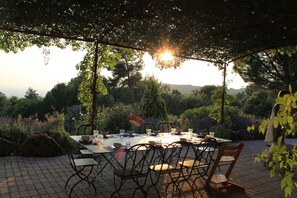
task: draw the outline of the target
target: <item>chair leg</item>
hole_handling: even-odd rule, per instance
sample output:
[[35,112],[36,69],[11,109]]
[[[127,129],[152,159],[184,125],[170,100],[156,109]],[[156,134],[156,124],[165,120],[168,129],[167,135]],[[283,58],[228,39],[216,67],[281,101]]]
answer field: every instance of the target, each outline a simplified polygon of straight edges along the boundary
[[133,193],[133,197],[135,197],[135,194],[138,189],[140,189],[142,192],[145,198],[147,195],[147,193],[144,189],[145,183],[146,185],[147,178],[147,176],[144,180],[144,181],[141,185],[138,178],[132,180],[137,184],[138,188],[135,189]]
[[93,167],[92,165],[91,168],[88,174],[87,175],[82,172],[82,171],[85,167],[84,168],[80,170],[78,175],[80,179],[85,181],[90,185],[88,186],[92,185],[94,188],[96,193],[97,193],[96,190],[95,185],[94,187],[93,181],[92,183],[89,179],[90,174],[92,173]]
[[90,187],[90,185],[92,185],[94,189],[96,195],[97,193],[97,191],[95,185],[90,181],[88,177],[89,177],[93,169],[93,166],[91,166],[91,168],[89,172],[87,173],[89,174],[84,174],[82,171],[84,170],[86,166],[85,166],[82,168],[74,174],[70,176],[66,183],[65,188],[66,190],[66,188],[68,184],[68,183],[73,176],[77,175],[80,179],[80,180],[75,183],[72,187],[70,191],[69,197],[71,197],[72,192],[75,186],[82,182],[82,181],[86,181]]
[[168,188],[171,184],[173,189],[172,190],[173,192],[175,187],[178,192],[180,198],[181,196],[181,192],[179,188],[179,184],[177,184],[177,182],[180,176],[181,176],[179,172],[179,175],[177,176],[172,176],[174,175],[171,175],[175,173],[171,173],[167,174],[169,175],[171,182],[170,181],[167,185],[166,192],[167,195],[168,193]]
[[157,178],[155,182],[153,179],[152,173],[153,175],[153,173],[150,172],[149,175],[150,175],[150,179],[152,183],[152,185],[151,185],[147,188],[146,192],[148,195],[148,193],[150,189],[150,188],[154,187],[156,192],[157,192],[159,198],[161,198],[161,197],[158,190],[156,186],[157,186],[160,176],[160,174],[157,174]]
[[78,174],[76,173],[73,174],[67,179],[64,189],[66,189],[69,181],[72,180],[70,179],[76,175]]
[[183,179],[179,181],[178,180],[177,186],[179,189],[180,184],[186,182],[191,189],[193,197],[194,197],[195,193],[194,194],[194,190],[193,186],[195,185],[191,185],[191,182],[190,184],[189,179],[191,179],[191,174],[190,176],[188,170],[185,171],[187,171],[187,175],[184,174],[184,172],[182,172],[182,177],[185,179]]
[[119,185],[119,187],[117,187],[116,181],[116,177],[114,174],[114,181],[115,189],[116,189],[113,193],[112,191],[111,197],[112,197],[117,193],[120,198],[121,196],[120,195],[120,191],[122,187],[123,183],[124,185],[125,180],[122,179],[122,177]]

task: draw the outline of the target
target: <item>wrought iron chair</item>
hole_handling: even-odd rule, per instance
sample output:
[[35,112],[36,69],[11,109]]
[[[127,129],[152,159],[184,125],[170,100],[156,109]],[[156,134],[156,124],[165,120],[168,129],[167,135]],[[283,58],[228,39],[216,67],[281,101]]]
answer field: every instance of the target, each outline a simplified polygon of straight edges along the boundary
[[[89,180],[89,177],[92,172],[93,168],[99,164],[92,158],[87,158],[75,159],[72,153],[68,148],[66,151],[68,155],[69,159],[70,165],[74,172],[67,180],[65,186],[65,190],[70,180],[76,176],[80,179],[72,186],[72,187],[70,191],[69,197],[71,197],[72,192],[75,187],[76,186],[80,183],[84,181],[85,181],[90,185],[88,186],[92,185],[94,189],[96,194],[97,194],[97,192],[95,186],[92,181]],[[89,170],[86,170],[86,168],[89,168]]]
[[[192,187],[196,186],[196,181],[199,179],[205,180],[204,181],[206,185],[207,183],[208,172],[210,167],[213,163],[213,156],[218,147],[218,142],[213,138],[208,138],[210,139],[205,139],[198,144],[193,144],[195,154],[191,157],[187,157],[187,159],[183,161],[183,164],[181,164],[186,170],[185,174],[183,171],[183,176],[184,180],[182,180],[179,182],[185,181],[188,183],[191,188],[194,197],[194,188]],[[193,177],[193,181],[191,184],[190,181]]]
[[[79,135],[79,134],[88,135],[92,134],[92,128],[91,124],[83,124],[79,126],[76,131],[76,134]],[[94,153],[86,149],[81,149],[80,152],[84,157],[95,157],[93,156],[94,154]]]
[[161,122],[158,126],[158,130],[161,132],[171,132],[172,126],[173,125],[169,122]]
[[[245,144],[241,143],[237,145],[225,145],[221,146],[221,147],[207,179],[207,184],[221,196],[219,197],[225,197],[227,192],[228,192],[228,189],[233,188],[238,190],[242,192],[246,192],[245,191],[244,187],[241,186],[230,181],[230,175],[234,167],[239,156],[244,145]],[[228,165],[229,166],[225,174],[222,174],[220,171],[219,174],[215,174],[217,169],[220,164]]]
[[192,150],[192,144],[188,142],[184,141],[178,141],[167,145],[163,145],[163,146],[159,148],[158,153],[159,157],[154,160],[149,168],[150,174],[150,178],[152,183],[153,184],[148,187],[147,191],[149,191],[153,186],[158,193],[159,198],[160,196],[158,188],[157,190],[157,185],[161,176],[165,175],[169,176],[170,181],[167,183],[165,193],[167,194],[168,189],[172,184],[172,188],[173,192],[174,190],[178,191],[179,195],[181,195],[181,191],[179,187],[178,182],[182,177],[183,166],[181,166],[189,153],[190,150]]
[[[115,170],[114,171],[114,181],[115,189],[116,189],[111,195],[111,197],[117,193],[121,198],[120,192],[122,188],[122,187],[126,180],[130,180],[134,181],[137,186],[138,187],[134,189],[133,196],[134,197],[137,190],[141,190],[144,196],[146,196],[146,192],[144,188],[146,184],[148,173],[148,168],[154,156],[155,151],[150,144],[138,144],[133,146],[126,151],[124,163],[121,167]],[[117,178],[119,178],[119,180],[117,183]]]
[[156,130],[156,128],[153,123],[146,122],[144,123],[140,126],[138,130],[139,132],[139,134],[145,134],[146,133],[146,129]]
[[80,125],[77,129],[76,133],[77,135],[81,134],[85,135],[89,135],[93,134],[93,132],[91,124],[84,124]]

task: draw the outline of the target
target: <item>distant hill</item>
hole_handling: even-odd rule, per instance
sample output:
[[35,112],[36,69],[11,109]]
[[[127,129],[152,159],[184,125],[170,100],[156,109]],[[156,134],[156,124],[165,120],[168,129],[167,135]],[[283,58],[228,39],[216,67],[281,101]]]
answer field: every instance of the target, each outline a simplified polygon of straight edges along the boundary
[[[198,90],[202,87],[200,86],[186,85],[182,85],[168,84],[164,84],[168,86],[173,90],[173,89],[177,90],[183,94],[190,93],[194,90]],[[245,88],[235,89],[232,88],[228,90],[228,94],[232,95],[236,95],[237,93],[242,92],[246,89]]]
[[238,93],[246,91],[245,90],[245,88],[235,89],[232,88],[228,90],[228,94],[232,95],[236,95]]
[[177,90],[183,94],[190,93],[194,90],[195,90],[199,89],[198,90],[202,87],[200,86],[184,85],[167,84],[164,84],[170,87],[172,91],[173,89]]

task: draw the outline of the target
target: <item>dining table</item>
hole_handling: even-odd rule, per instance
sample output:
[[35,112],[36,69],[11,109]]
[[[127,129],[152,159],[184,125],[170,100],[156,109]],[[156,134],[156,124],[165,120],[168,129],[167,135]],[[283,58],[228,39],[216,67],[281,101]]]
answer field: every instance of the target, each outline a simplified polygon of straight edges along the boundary
[[[105,160],[105,162],[97,172],[97,174],[95,178],[100,175],[107,165],[111,165],[115,170],[116,167],[121,165],[117,158],[115,156],[116,152],[115,144],[122,145],[122,151],[134,145],[139,144],[145,143],[158,144],[162,145],[165,144],[169,144],[176,141],[189,141],[194,144],[198,144],[206,138],[199,137],[194,133],[185,132],[181,132],[177,134],[167,133],[160,133],[157,135],[136,134],[136,133],[131,136],[120,134],[110,134],[106,135],[102,142],[95,141],[95,138],[90,134],[90,140],[86,142],[82,141],[82,135],[76,135],[69,137],[82,146],[90,151],[95,155],[101,155]],[[221,138],[215,137],[211,137],[216,139],[219,144],[222,144],[232,142],[232,140]]]

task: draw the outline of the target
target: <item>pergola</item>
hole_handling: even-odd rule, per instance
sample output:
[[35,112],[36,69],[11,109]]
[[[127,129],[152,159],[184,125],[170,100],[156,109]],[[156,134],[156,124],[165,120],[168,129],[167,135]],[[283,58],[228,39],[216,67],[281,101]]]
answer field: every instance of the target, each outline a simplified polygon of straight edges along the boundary
[[[86,0],[82,1],[76,0],[1,0],[0,5],[0,29],[3,35],[0,47],[9,49],[18,44],[9,42],[9,37],[16,32],[24,33],[37,39],[41,36],[52,38],[61,38],[95,43],[96,45],[103,44],[149,52],[153,54],[157,53],[162,49],[170,49],[176,57],[183,59],[190,59],[203,60],[221,64],[226,64],[252,54],[266,50],[291,46],[294,47],[297,43],[297,1],[291,0],[172,0]],[[96,67],[96,59],[93,66]]]

